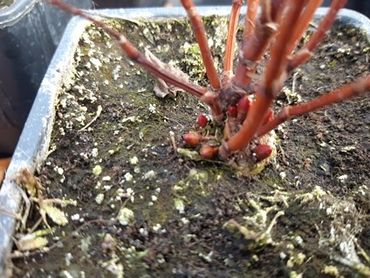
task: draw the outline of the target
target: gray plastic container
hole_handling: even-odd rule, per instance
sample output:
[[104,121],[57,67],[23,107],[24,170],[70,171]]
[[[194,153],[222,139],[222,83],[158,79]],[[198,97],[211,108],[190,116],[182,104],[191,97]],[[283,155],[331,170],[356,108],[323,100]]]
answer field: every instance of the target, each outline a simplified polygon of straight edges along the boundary
[[[64,83],[69,79],[72,65],[73,57],[80,38],[88,23],[86,20],[75,17],[70,22],[67,27],[64,35],[44,77],[32,108],[17,146],[3,185],[0,189],[0,209],[14,214],[18,212],[22,202],[20,193],[17,185],[14,180],[15,175],[21,170],[26,168],[33,172],[36,169],[42,164],[47,155],[54,118],[55,110],[54,104],[56,103],[58,92]],[[184,17],[185,13],[182,8],[147,8],[145,9],[118,9],[94,11],[95,14],[110,17],[124,18],[127,19],[169,17]],[[16,220],[9,216],[0,213],[0,277],[12,246],[12,235],[14,231]],[[339,15],[338,19],[341,24],[358,27],[368,34],[370,41],[370,20],[366,17],[356,12],[349,10],[342,10]],[[197,10],[203,15],[228,15],[231,7],[201,7]],[[326,13],[327,8],[319,8],[315,18],[320,19]]]
[[[51,59],[63,33],[66,24],[71,17],[67,14],[59,11],[42,1],[38,0],[14,0],[14,3],[7,7],[0,9],[0,128],[0,157],[10,155],[14,150],[37,91]],[[92,8],[92,0],[68,0],[68,2],[83,8]]]

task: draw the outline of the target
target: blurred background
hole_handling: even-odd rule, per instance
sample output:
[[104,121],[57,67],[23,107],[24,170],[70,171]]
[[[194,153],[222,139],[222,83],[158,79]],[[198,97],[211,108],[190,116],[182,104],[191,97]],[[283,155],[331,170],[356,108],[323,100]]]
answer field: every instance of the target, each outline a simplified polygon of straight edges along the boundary
[[[70,16],[54,8],[39,0],[0,0],[0,158],[11,156],[19,137],[37,91],[40,84]],[[181,0],[64,0],[64,1],[85,9],[92,8],[98,9],[113,8],[179,6]],[[349,0],[347,7],[358,11],[366,15],[370,16],[370,0]],[[233,0],[194,0],[196,5],[229,5]],[[332,1],[324,0],[324,5],[328,5]]]

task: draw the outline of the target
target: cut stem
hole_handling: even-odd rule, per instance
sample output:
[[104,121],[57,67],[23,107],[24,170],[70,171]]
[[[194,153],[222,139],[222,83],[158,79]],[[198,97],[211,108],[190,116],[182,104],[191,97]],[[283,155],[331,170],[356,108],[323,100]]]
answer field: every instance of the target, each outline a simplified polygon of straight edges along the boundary
[[331,4],[328,12],[320,23],[316,31],[312,35],[307,43],[303,46],[301,50],[291,58],[288,67],[288,71],[290,71],[297,67],[306,62],[310,59],[313,54],[313,52],[317,47],[320,42],[325,38],[326,33],[331,27],[340,9],[343,8],[347,1],[348,0],[333,0]]
[[199,46],[204,66],[206,70],[206,73],[212,88],[216,91],[220,90],[221,86],[219,78],[214,63],[213,59],[208,43],[204,26],[201,17],[197,11],[194,4],[192,0],[180,0],[187,13],[192,26],[193,31]]
[[259,0],[247,0],[247,13],[245,19],[245,25],[243,34],[243,38],[246,40],[250,38],[253,35],[255,28],[256,21],[258,12]]
[[236,40],[236,35],[241,6],[243,1],[241,0],[233,0],[231,12],[229,20],[229,21],[226,46],[224,64],[224,71],[223,75],[227,77],[231,75],[232,68],[233,64],[235,42]]
[[288,46],[288,53],[291,53],[296,47],[313,18],[314,14],[318,7],[320,7],[323,1],[324,0],[310,0],[302,12],[300,16],[299,20],[294,28],[294,32],[292,36],[292,38]]
[[274,129],[279,125],[284,122],[293,117],[301,116],[302,115],[319,109],[333,104],[338,103],[353,97],[357,96],[370,90],[370,76],[367,76],[349,84],[335,90],[305,103],[301,103],[293,106],[288,106],[282,109],[276,116],[273,120],[269,122],[261,128],[258,132],[257,136],[262,136]]
[[[245,35],[240,55],[235,74],[232,81],[237,87],[246,88],[250,83],[258,62],[262,57],[270,43],[270,42],[277,30],[277,18],[272,18],[271,13],[271,6],[269,1],[262,1],[261,12],[256,21],[253,18],[256,14],[252,10],[248,16],[253,17],[245,19],[249,22],[255,22],[255,26],[253,28],[251,23],[247,25],[249,30],[253,29],[255,32],[247,31],[249,35]],[[252,6],[257,4],[252,2]]]

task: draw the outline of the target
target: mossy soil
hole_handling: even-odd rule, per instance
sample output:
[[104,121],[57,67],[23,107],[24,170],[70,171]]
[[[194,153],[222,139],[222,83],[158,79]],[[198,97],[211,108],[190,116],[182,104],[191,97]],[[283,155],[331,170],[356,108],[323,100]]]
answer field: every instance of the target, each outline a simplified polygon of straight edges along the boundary
[[[68,215],[69,223],[63,227],[55,226],[55,232],[49,236],[49,251],[43,252],[37,251],[13,260],[14,277],[175,277],[303,277],[356,277],[368,274],[370,248],[369,195],[370,177],[369,166],[370,106],[368,98],[358,98],[289,122],[278,129],[279,144],[277,158],[260,175],[250,178],[240,177],[223,162],[192,161],[176,153],[171,137],[181,147],[181,135],[193,128],[197,113],[206,111],[204,106],[185,93],[178,93],[176,97],[157,98],[153,92],[154,80],[131,62],[121,55],[114,42],[110,41],[105,34],[91,26],[81,39],[75,60],[72,83],[66,85],[60,93],[49,156],[37,174],[49,198],[65,198],[77,200],[77,206],[62,208]],[[359,30],[338,25],[311,61],[296,72],[286,85],[285,91],[294,91],[279,98],[276,109],[299,99],[308,100],[345,83],[369,71],[370,46]],[[151,22],[140,21],[112,21],[111,23],[142,49],[147,46],[158,57],[179,67],[201,84],[205,84],[202,68],[189,26],[182,20]],[[225,19],[207,18],[206,23],[217,66],[221,69],[226,23]],[[32,226],[38,217],[35,209],[27,225]],[[239,231],[230,222],[231,218],[242,226]]]

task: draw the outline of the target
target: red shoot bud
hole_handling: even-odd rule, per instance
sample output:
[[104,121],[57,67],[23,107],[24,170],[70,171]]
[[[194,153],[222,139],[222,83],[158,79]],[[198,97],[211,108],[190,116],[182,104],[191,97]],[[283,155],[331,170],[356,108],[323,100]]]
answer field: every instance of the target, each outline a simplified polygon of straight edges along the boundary
[[236,106],[229,106],[227,112],[228,116],[236,118],[234,117],[237,117],[238,111]]
[[197,123],[199,127],[203,128],[207,125],[208,121],[208,119],[206,115],[202,113],[198,115],[197,119]]
[[202,140],[202,136],[199,134],[194,132],[190,132],[183,135],[183,139],[186,145],[190,147],[194,147],[200,144],[201,140]]
[[218,147],[215,146],[211,146],[207,144],[203,144],[205,145],[202,145],[199,152],[201,157],[205,159],[212,159],[216,157],[218,153]]
[[243,122],[245,119],[247,114],[250,107],[250,101],[248,97],[249,96],[243,96],[239,101],[237,105],[238,116],[238,120],[241,122]]
[[248,112],[250,105],[250,101],[248,97],[249,96],[243,96],[239,101],[237,105],[237,109],[239,113],[241,112],[246,113]]
[[254,153],[256,157],[258,162],[263,160],[270,156],[272,152],[272,147],[266,144],[260,144],[254,149]]
[[263,125],[267,124],[269,122],[274,118],[274,114],[272,110],[270,109],[269,109],[266,114],[264,118]]

